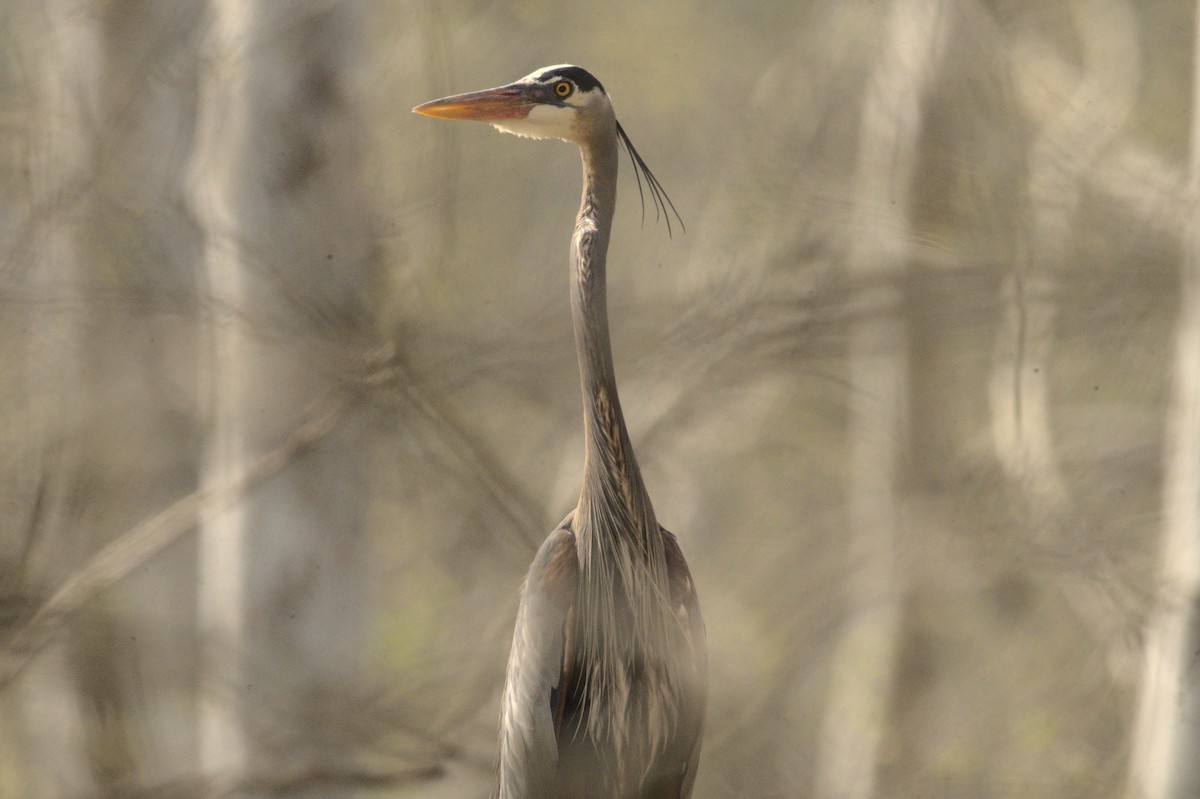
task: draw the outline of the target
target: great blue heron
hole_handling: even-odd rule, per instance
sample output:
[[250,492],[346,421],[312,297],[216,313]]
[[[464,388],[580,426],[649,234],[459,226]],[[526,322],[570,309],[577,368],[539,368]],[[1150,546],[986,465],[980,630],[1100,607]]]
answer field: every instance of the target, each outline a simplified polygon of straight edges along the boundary
[[510,85],[434,100],[413,109],[428,116],[486,121],[503,131],[534,138],[557,138],[579,145],[583,168],[583,195],[570,246],[572,314],[583,396],[584,462],[582,485],[577,506],[540,547],[524,583],[503,696],[497,790],[501,799],[685,799],[691,795],[697,769],[705,704],[706,663],[705,636],[693,582],[675,536],[659,526],[632,449],[617,394],[607,321],[605,266],[616,196],[619,142],[628,150],[641,189],[643,175],[657,209],[666,214],[670,203],[616,119],[610,99],[596,77],[578,66],[562,65],[540,69]]

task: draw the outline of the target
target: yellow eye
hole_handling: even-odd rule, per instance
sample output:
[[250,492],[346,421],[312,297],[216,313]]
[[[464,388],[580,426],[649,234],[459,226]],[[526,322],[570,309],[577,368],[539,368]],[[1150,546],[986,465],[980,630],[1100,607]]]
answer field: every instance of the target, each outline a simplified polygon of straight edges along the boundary
[[563,80],[554,85],[554,93],[560,98],[565,98],[571,95],[573,91],[573,85],[568,81]]

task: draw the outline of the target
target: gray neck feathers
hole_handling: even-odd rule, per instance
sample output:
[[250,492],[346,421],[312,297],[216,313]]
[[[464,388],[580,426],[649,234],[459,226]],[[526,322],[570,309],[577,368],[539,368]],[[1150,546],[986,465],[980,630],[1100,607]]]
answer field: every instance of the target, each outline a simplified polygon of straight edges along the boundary
[[[571,248],[571,302],[581,380],[585,437],[585,465],[578,517],[628,537],[645,547],[648,537],[657,542],[657,524],[628,435],[619,400],[614,373],[607,314],[605,266],[611,226],[615,207],[618,151],[614,125],[581,147],[584,183],[583,195]],[[598,514],[615,515],[619,518],[597,518]]]
[[[571,249],[571,288],[572,312],[581,379],[585,436],[585,463],[582,490],[573,523],[580,553],[581,601],[575,623],[580,662],[591,664],[585,681],[592,709],[587,721],[589,735],[609,757],[623,784],[641,779],[625,769],[625,758],[636,751],[644,758],[664,748],[676,720],[665,699],[674,688],[670,675],[678,671],[669,631],[675,621],[665,600],[668,592],[662,537],[629,440],[615,383],[606,307],[605,263],[616,197],[617,147],[614,121],[607,130],[587,137],[582,149],[584,180],[583,196]],[[614,795],[626,795],[626,788],[613,788]]]

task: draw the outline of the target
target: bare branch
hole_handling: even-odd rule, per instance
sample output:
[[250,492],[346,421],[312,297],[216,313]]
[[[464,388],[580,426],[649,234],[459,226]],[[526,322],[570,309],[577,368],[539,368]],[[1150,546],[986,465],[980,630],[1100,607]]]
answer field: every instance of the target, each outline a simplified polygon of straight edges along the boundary
[[281,444],[253,461],[240,473],[210,488],[187,495],[110,543],[70,577],[16,631],[0,653],[0,687],[14,679],[38,650],[45,646],[70,618],[93,596],[116,583],[167,546],[195,528],[199,521],[242,498],[253,486],[284,468],[293,458],[331,431],[344,411],[339,404],[316,411]]

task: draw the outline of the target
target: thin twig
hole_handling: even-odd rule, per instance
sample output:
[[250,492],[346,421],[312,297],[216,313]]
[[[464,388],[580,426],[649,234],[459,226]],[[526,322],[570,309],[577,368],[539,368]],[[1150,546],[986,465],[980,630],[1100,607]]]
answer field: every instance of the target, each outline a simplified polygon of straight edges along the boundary
[[100,550],[91,560],[65,580],[47,601],[41,605],[15,633],[0,652],[0,688],[14,680],[31,658],[90,598],[119,581],[162,549],[193,529],[204,518],[230,505],[252,486],[279,471],[297,454],[323,437],[332,429],[344,410],[339,404],[316,412],[277,447],[265,453],[227,481],[189,494],[128,531]]

